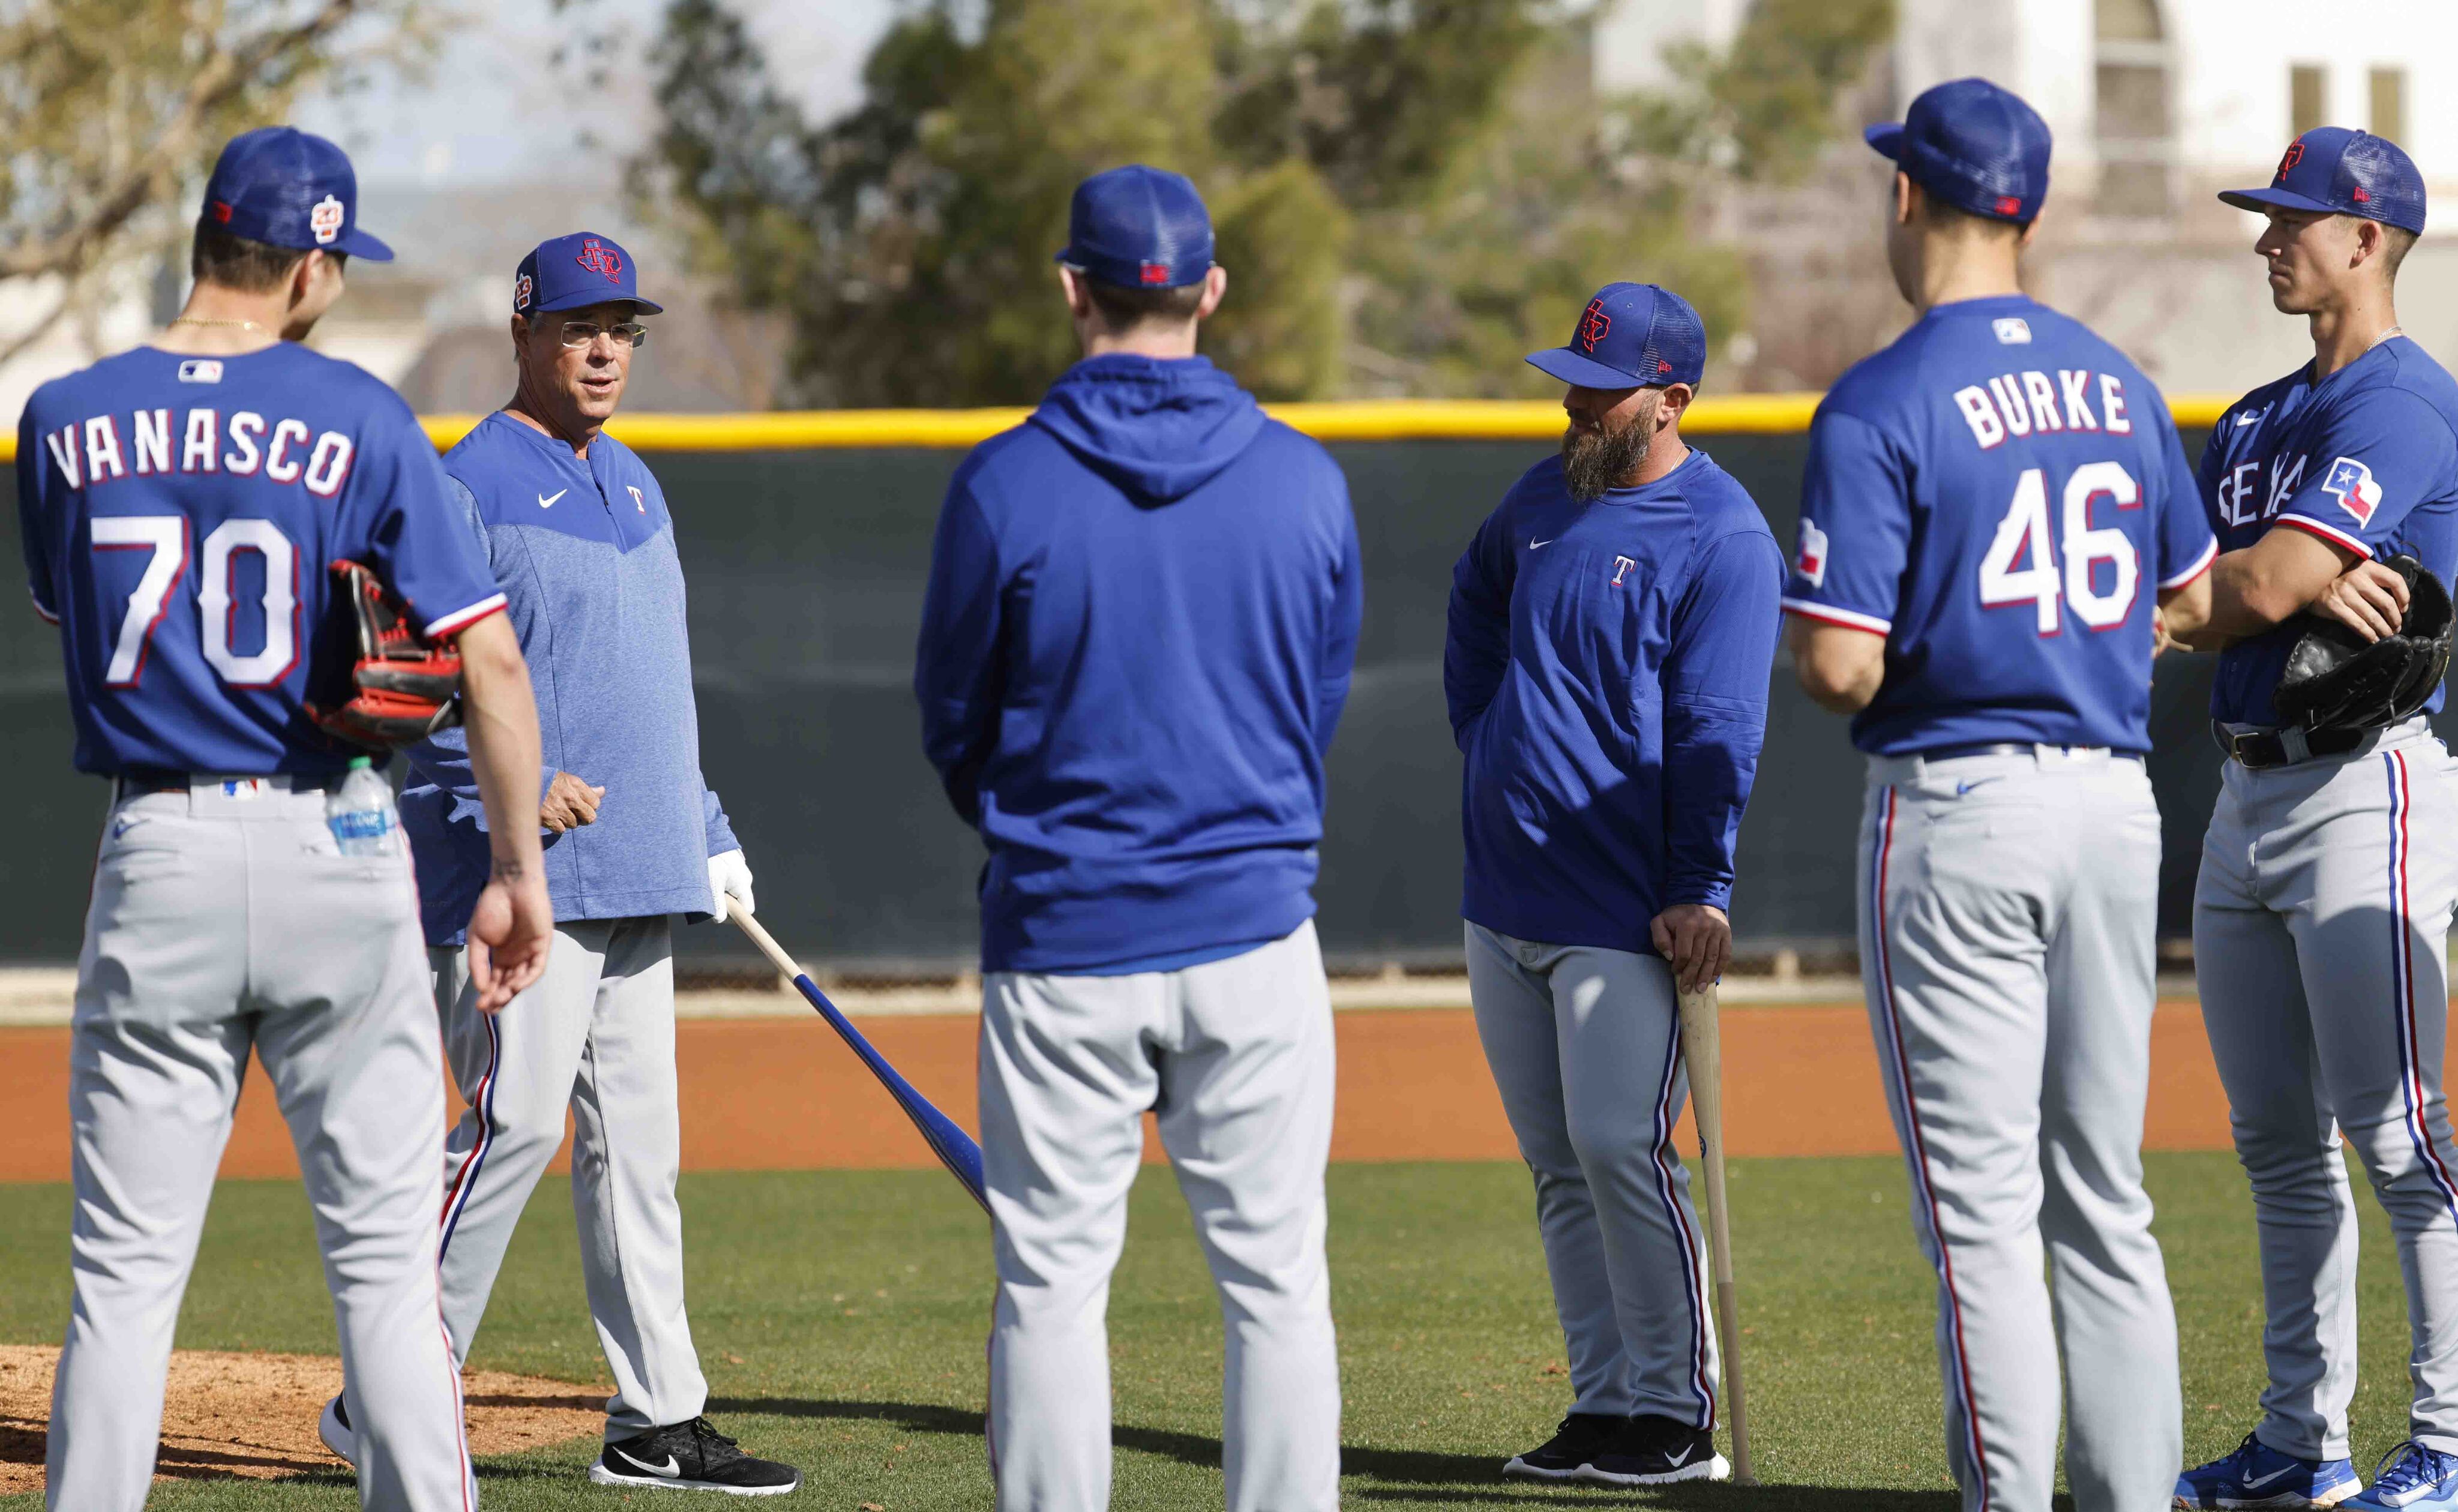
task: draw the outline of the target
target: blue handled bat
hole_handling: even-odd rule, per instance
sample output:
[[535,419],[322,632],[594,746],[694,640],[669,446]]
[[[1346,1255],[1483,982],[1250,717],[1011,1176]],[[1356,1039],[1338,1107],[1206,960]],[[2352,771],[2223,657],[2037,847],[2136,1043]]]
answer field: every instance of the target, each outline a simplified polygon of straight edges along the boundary
[[915,1089],[869,1042],[748,912],[736,903],[729,905],[728,915],[816,1009],[886,1088],[939,1159],[987,1212],[982,1152],[974,1139]]

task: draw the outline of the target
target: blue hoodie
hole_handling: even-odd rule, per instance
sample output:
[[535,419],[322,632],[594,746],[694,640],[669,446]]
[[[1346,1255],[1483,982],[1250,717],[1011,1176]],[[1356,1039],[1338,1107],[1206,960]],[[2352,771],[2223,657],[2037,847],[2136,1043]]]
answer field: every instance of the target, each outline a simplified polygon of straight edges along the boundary
[[1237,954],[1287,934],[1310,917],[1324,797],[1323,760],[1347,694],[1363,604],[1359,545],[1344,475],[1323,447],[1274,421],[1208,360],[1104,355],[1069,369],[1027,423],[978,445],[953,476],[938,525],[914,677],[926,748],[958,814],[980,830],[990,855],[981,884],[984,970],[1097,975],[1172,969]]
[[1530,468],[1481,528],[1455,570],[1444,679],[1464,764],[1465,918],[1503,934],[1537,942],[1656,955],[1649,925],[1670,904],[1729,906],[1737,839],[1763,739],[1784,560],[1754,501],[1705,452],[1695,449],[1664,478],[1582,503],[1570,497],[1557,456]]

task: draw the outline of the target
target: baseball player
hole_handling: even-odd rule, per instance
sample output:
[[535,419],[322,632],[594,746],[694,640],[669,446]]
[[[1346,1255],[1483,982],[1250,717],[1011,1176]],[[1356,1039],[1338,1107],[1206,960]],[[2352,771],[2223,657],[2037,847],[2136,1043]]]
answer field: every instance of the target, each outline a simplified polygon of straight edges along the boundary
[[[307,639],[332,602],[326,565],[348,558],[370,566],[430,641],[459,641],[475,781],[490,813],[525,814],[540,769],[528,677],[492,576],[460,527],[431,447],[403,401],[368,374],[297,344],[342,292],[345,259],[389,259],[385,245],[357,226],[354,172],[336,145],[282,127],[230,141],[211,176],[193,242],[194,292],[160,340],[40,387],[19,420],[19,515],[35,610],[59,627],[80,769],[115,781],[79,964],[72,1054],[73,1308],[55,1381],[47,1452],[48,1506],[78,1512],[134,1512],[151,1484],[176,1319],[250,1050],[260,1059],[291,1129],[334,1297],[342,1357],[363,1393],[359,1494],[364,1507],[464,1512],[474,1501],[457,1374],[439,1318],[435,1270],[443,1088],[426,992],[410,867],[385,805],[327,824],[328,791],[342,788],[353,752],[309,721]],[[464,901],[481,1011],[492,1012],[539,975],[551,923],[534,834],[498,825]]]
[[1535,1190],[1538,1220],[1567,1348],[1574,1403],[1552,1440],[1507,1461],[1506,1475],[1629,1486],[1729,1476],[1715,1444],[1718,1370],[1702,1237],[1673,1132],[1687,1092],[1675,989],[1713,984],[1729,959],[1734,848],[1762,742],[1783,558],[1754,501],[1711,457],[1682,442],[1678,422],[1704,376],[1704,327],[1688,302],[1657,286],[1614,282],[1587,303],[1568,344],[1526,359],[1568,386],[1562,449],[1525,472],[1479,530],[1455,569],[1444,672],[1450,719],[1465,758],[1466,945],[1477,1030]]
[[2163,397],[2123,355],[2081,325],[2020,294],[2017,264],[2049,188],[2050,131],[2027,103],[1984,79],[1962,79],[1924,92],[1902,123],[1869,128],[1870,146],[1896,163],[1886,251],[1898,286],[1919,316],[1892,345],[1855,365],[1824,398],[1813,422],[1796,560],[1784,601],[1796,671],[1806,693],[1851,721],[1869,769],[1859,898],[1862,969],[1882,1070],[1910,1177],[1915,1229],[1936,1274],[1948,1459],[1968,1512],[2047,1512],[2055,1480],[2061,1396],[2067,1405],[2066,1476],[2080,1512],[2143,1512],[2168,1496],[2182,1451],[2175,1320],[2139,1169],[2152,1012],[2159,820],[2143,763],[2157,617],[2180,632],[2201,622],[2215,546]]
[[[800,1471],[746,1455],[700,1416],[707,1397],[684,1306],[671,930],[674,917],[752,907],[752,877],[719,802],[701,779],[682,574],[666,500],[639,456],[604,433],[656,304],[639,297],[634,260],[613,238],[584,231],[544,241],[518,265],[511,292],[516,393],[444,458],[462,527],[481,544],[510,599],[509,619],[532,660],[549,777],[525,822],[549,831],[543,860],[556,924],[543,978],[500,1020],[476,1011],[474,965],[460,928],[491,831],[473,803],[469,753],[451,731],[409,753],[416,783],[403,795],[445,1039],[468,1110],[447,1143],[441,1259],[445,1313],[458,1359],[466,1362],[509,1242],[529,1196],[560,1143],[568,1105],[574,1128],[572,1191],[590,1309],[614,1379],[602,1455],[589,1473],[597,1483],[769,1495],[794,1490]],[[348,1452],[358,1381],[324,1412],[326,1443]]]
[[938,527],[915,675],[926,748],[953,805],[989,848],[982,887],[984,1005],[979,1073],[985,1168],[999,1284],[990,1346],[989,1441],[1002,1512],[1095,1512],[1110,1505],[1111,1402],[1104,1312],[1142,1146],[1140,1115],[1155,1110],[1218,1287],[1226,1329],[1223,1450],[1230,1512],[1323,1512],[1338,1504],[1340,1397],[1323,1240],[1334,1064],[1327,986],[1312,920],[1325,756],[1347,694],[1363,603],[1359,544],[1343,474],[1322,447],[1273,420],[1195,347],[1226,287],[1205,205],[1183,176],[1135,165],[1092,176],[1075,189],[1058,279],[1085,358],[1060,377],[1027,423],[977,446],[953,476]]
[[2185,1474],[2176,1488],[2178,1506],[2332,1505],[2357,1491],[2345,1414],[2356,1384],[2355,1212],[2339,1144],[2352,1142],[2399,1244],[2413,1337],[2409,1435],[2352,1505],[2411,1508],[2458,1506],[2458,1173],[2441,1087],[2448,999],[2444,951],[2458,889],[2458,795],[2446,752],[2420,715],[2442,706],[2438,671],[2407,716],[2313,727],[2286,716],[2282,674],[2315,613],[2354,627],[2367,639],[2399,629],[2410,589],[2379,562],[2410,556],[2445,589],[2458,570],[2458,383],[2399,327],[2392,299],[2397,266],[2426,224],[2426,189],[2414,163],[2392,142],[2363,133],[2324,127],[2290,145],[2270,186],[2219,197],[2267,218],[2258,239],[2275,309],[2309,320],[2313,362],[2247,395],[2220,418],[2200,466],[2202,496],[2224,550],[2212,575],[2213,619],[2196,644],[2221,647],[2213,702],[2215,731],[2229,756],[2198,880],[2194,929],[2202,1013],[2255,1200],[2268,1323],[2262,1419],[2234,1454]]

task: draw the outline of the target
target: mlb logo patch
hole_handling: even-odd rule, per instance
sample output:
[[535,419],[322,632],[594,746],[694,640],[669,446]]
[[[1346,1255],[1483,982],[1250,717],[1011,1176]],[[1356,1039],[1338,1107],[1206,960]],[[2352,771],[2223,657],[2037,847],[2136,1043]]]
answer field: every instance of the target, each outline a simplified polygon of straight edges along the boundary
[[330,194],[310,209],[310,227],[318,245],[329,244],[337,238],[343,227],[344,217],[344,207],[337,197]]
[[219,383],[223,375],[223,363],[218,359],[191,359],[180,362],[177,370],[177,381],[183,383]]
[[2340,457],[2334,461],[2321,485],[2323,491],[2337,499],[2343,509],[2362,527],[2367,525],[2383,499],[2381,487],[2366,465],[2352,457]]
[[1823,588],[1828,558],[1828,542],[1825,532],[1807,517],[1800,521],[1799,544],[1794,563],[1795,573],[1815,588]]
[[1996,319],[1992,323],[1994,334],[2001,344],[2029,344],[2033,340],[2027,321],[2019,316]]

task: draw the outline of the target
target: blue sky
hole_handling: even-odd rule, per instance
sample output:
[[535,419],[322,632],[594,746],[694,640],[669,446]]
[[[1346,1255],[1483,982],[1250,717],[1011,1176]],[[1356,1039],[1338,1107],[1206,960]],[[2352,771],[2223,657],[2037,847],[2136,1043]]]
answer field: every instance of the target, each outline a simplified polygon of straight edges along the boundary
[[[622,155],[636,145],[654,116],[647,85],[655,65],[647,54],[666,0],[586,0],[557,17],[546,0],[500,0],[484,18],[468,9],[423,78],[395,80],[346,98],[312,101],[297,114],[300,125],[334,135],[350,151],[365,183],[377,188],[494,186],[550,179],[610,177]],[[896,0],[731,0],[768,51],[773,74],[821,118],[847,108],[858,95],[860,64],[895,10]],[[567,29],[585,23],[616,38],[624,62],[614,84],[602,93],[580,95],[549,61]]]

